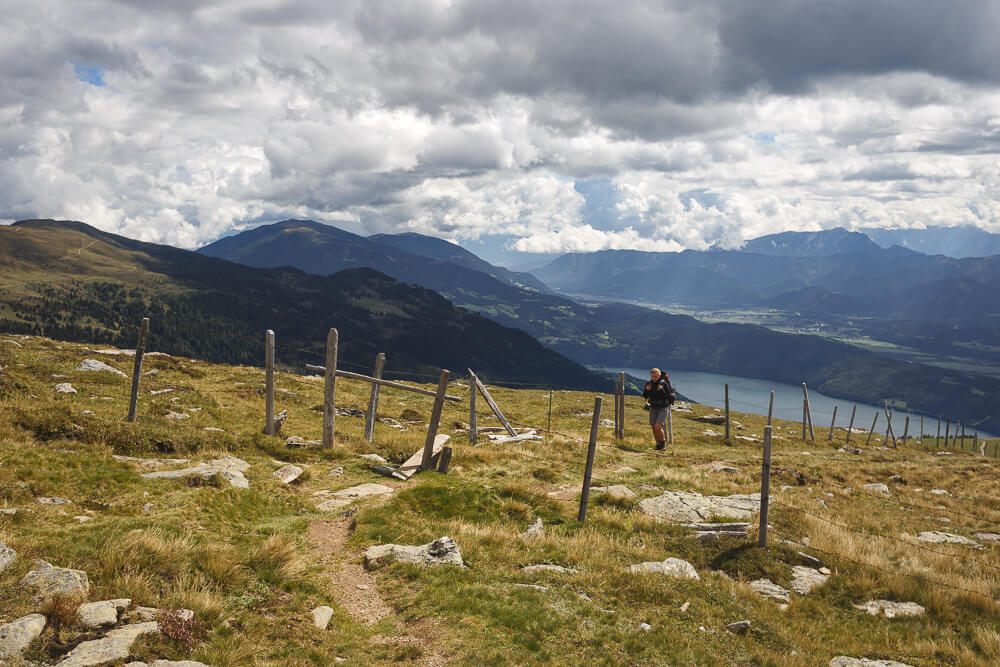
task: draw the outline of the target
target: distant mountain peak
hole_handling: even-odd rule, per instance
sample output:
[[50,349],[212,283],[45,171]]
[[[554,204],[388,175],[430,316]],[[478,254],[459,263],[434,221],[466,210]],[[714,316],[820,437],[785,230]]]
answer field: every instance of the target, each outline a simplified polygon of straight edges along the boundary
[[869,255],[881,252],[880,246],[864,233],[851,231],[839,227],[833,229],[814,232],[786,232],[764,236],[746,242],[740,250],[749,253],[795,257],[817,257],[839,255]]

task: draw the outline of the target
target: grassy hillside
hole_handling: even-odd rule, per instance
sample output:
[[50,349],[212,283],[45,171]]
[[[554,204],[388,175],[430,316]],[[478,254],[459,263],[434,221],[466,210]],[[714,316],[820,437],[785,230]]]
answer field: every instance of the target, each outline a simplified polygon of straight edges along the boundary
[[300,369],[305,362],[321,363],[328,327],[339,328],[341,361],[357,370],[369,369],[378,351],[388,354],[387,370],[434,374],[443,367],[460,372],[468,367],[507,378],[539,383],[557,379],[558,384],[578,388],[600,386],[603,378],[546,348],[524,333],[461,310],[433,291],[398,282],[371,269],[357,269],[330,276],[313,276],[294,269],[257,269],[161,245],[149,244],[105,233],[78,222],[33,221],[0,228],[0,331],[36,334],[134,347],[141,317],[151,317],[150,349],[230,363],[260,363],[265,329],[275,329],[281,349],[277,363]]
[[[399,420],[403,430],[379,422],[373,445],[362,440],[363,419],[339,416],[334,449],[288,449],[282,438],[261,436],[263,372],[246,366],[221,366],[179,357],[148,356],[137,423],[123,424],[129,383],[116,375],[75,371],[82,359],[94,356],[127,371],[129,357],[98,354],[82,345],[29,337],[0,336],[0,509],[19,509],[15,514],[0,512],[0,541],[18,551],[18,559],[0,575],[0,624],[39,610],[51,619],[43,634],[24,654],[26,660],[53,662],[82,640],[99,636],[76,623],[74,599],[42,604],[19,582],[37,558],[88,572],[91,600],[127,597],[136,605],[195,611],[191,644],[169,634],[140,637],[130,652],[135,659],[196,659],[212,665],[328,665],[343,657],[345,664],[574,664],[825,665],[836,655],[890,658],[911,665],[991,665],[1000,660],[998,545],[980,540],[984,548],[916,542],[920,531],[942,530],[965,536],[1000,531],[1000,469],[996,460],[958,451],[936,456],[937,443],[891,450],[878,437],[859,454],[840,452],[843,430],[834,443],[801,441],[798,424],[775,423],[770,546],[765,552],[752,546],[755,536],[702,543],[686,528],[656,521],[638,510],[638,501],[671,490],[723,495],[760,491],[761,418],[736,413],[742,425],[727,444],[713,427],[691,419],[710,411],[699,405],[673,415],[675,443],[666,456],[653,455],[638,398],[626,400],[626,439],[616,444],[608,427],[601,427],[593,484],[625,484],[638,496],[618,501],[594,491],[584,525],[575,520],[593,394],[556,391],[552,397],[552,431],[539,441],[471,446],[462,428],[468,405],[446,405],[442,421],[455,454],[449,474],[423,473],[404,483],[369,472],[359,454],[376,453],[397,465],[422,444],[430,400],[399,391],[383,390],[379,415]],[[225,453],[246,460],[250,489],[235,489],[216,477],[203,485],[140,478],[143,467],[112,455],[210,460]],[[422,544],[445,535],[457,540],[467,567],[426,568],[400,563],[369,572],[359,566],[363,550],[376,543]],[[322,384],[301,376],[278,374],[278,408],[290,411],[283,434],[319,438]],[[827,583],[805,596],[793,595],[785,611],[746,584],[764,576],[788,589],[793,566],[807,564],[802,551],[833,571]],[[517,424],[545,427],[548,419],[548,393],[492,388],[499,404]],[[365,482],[389,484],[395,492],[326,513],[315,508],[331,492]],[[696,567],[700,581],[627,573],[627,565],[680,557]],[[889,619],[867,615],[853,606],[876,598],[915,602],[927,608],[927,616]],[[338,379],[337,406],[361,408],[367,404],[368,386]],[[282,485],[271,474],[285,462],[295,462],[307,472],[292,485]],[[323,603],[335,609],[329,629],[314,628],[308,611]],[[527,540],[518,535],[538,516],[545,522],[545,537]],[[527,564],[561,564],[577,571],[525,573]],[[745,619],[751,623],[746,635],[731,634],[724,626]],[[77,394],[56,394],[55,383],[70,382]],[[888,485],[887,495],[863,488],[879,481]],[[454,382],[448,393],[466,396],[467,386]],[[65,497],[62,505],[42,504],[39,497]],[[479,425],[497,424],[481,412]]]

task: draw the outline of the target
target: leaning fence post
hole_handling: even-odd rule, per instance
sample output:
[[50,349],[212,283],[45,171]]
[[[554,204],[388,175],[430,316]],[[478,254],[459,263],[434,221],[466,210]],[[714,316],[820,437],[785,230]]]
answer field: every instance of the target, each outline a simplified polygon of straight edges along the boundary
[[450,374],[448,370],[442,369],[439,377],[439,381],[434,401],[423,452],[421,464],[421,470],[427,470],[432,467],[433,459],[433,445],[438,429]]
[[[374,436],[374,430],[378,407],[380,384],[372,383],[370,394],[365,426],[365,438],[367,442],[373,442]],[[373,377],[381,380],[386,358],[385,354],[380,352],[376,355]]]
[[668,403],[667,408],[667,428],[668,444],[674,444],[674,439],[672,425],[672,405]]
[[815,442],[815,439],[813,427],[813,423],[806,384],[804,381],[802,385],[804,396],[804,408],[805,414],[808,420],[809,433],[811,442]]
[[909,426],[910,418],[907,414],[904,425],[904,430],[902,438],[902,446],[906,446],[907,442]]
[[274,419],[275,415],[274,394],[274,370],[275,338],[273,330],[267,329],[265,335],[265,434],[271,436],[275,436]]
[[586,513],[596,448],[601,409],[603,400],[602,396],[596,396],[594,406],[591,431],[589,440],[585,470],[578,515],[578,519],[581,523],[585,521],[586,517]]
[[322,447],[326,449],[332,448],[334,441],[335,411],[335,383],[338,353],[338,341],[339,335],[337,329],[331,328],[328,333],[326,345],[325,379],[324,388],[324,416],[322,438]]
[[475,381],[475,376],[471,369],[467,369],[470,375],[469,388],[469,401],[470,405],[469,422],[469,430],[470,444],[475,445],[478,437],[477,410],[477,396],[478,392]]
[[879,414],[877,410],[876,410],[872,425],[867,438],[866,443],[867,447],[870,443],[871,439],[875,429]]
[[839,407],[835,405],[833,412],[829,434],[828,441],[832,443],[835,427],[835,422],[838,408]]
[[139,389],[142,365],[149,326],[149,318],[143,318],[141,324],[140,331],[135,353],[132,382],[129,407],[127,417],[127,422],[134,422],[136,417],[137,402]]
[[725,438],[727,441],[730,437],[730,411],[729,390],[729,386],[727,382],[725,385]]
[[855,404],[852,409],[851,416],[845,440],[845,443],[849,443],[855,419],[856,409],[857,411],[857,405]]
[[[887,432],[888,436],[891,436],[893,448],[897,447],[896,439],[893,430],[891,422],[891,414],[889,413],[886,400],[883,401],[888,424],[887,427]],[[888,437],[887,440],[888,443]]]
[[758,536],[758,546],[763,549],[767,549],[767,527],[769,499],[770,466],[771,454],[772,429],[771,425],[764,426],[763,447],[762,476],[761,484],[760,501],[761,501],[760,522]]

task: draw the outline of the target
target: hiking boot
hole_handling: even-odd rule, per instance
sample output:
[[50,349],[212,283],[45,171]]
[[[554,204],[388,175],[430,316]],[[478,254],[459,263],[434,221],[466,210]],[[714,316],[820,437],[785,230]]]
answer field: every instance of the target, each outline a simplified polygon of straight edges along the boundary
[[661,451],[665,450],[666,446],[666,442],[662,441],[657,443],[655,449]]

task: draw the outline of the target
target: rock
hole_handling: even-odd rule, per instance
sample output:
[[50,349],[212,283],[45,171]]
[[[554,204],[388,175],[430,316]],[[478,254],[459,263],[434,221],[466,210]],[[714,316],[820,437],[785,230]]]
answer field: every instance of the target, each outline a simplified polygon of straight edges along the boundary
[[929,493],[936,495],[947,496],[951,496],[951,495],[947,490],[941,489],[932,489]]
[[[982,532],[978,532],[980,533],[975,533],[975,537],[980,540],[997,543],[1000,543],[1000,533]],[[2,555],[0,555],[0,560],[2,560]],[[0,571],[2,571],[3,567],[0,567]]]
[[2,572],[8,568],[12,564],[13,564],[17,557],[17,552],[0,541],[0,572]]
[[245,489],[249,487],[249,483],[243,473],[249,468],[249,464],[242,460],[231,456],[226,456],[190,468],[168,471],[161,471],[142,474],[142,478],[153,479],[180,479],[190,477],[195,477],[207,480],[216,475],[229,482],[232,486]]
[[150,395],[160,395],[176,391],[172,388],[166,388],[159,390],[149,390]]
[[85,515],[77,515],[72,518],[80,523],[84,523],[93,520],[93,517]]
[[68,654],[56,667],[87,667],[125,660],[129,656],[131,647],[137,638],[144,634],[159,632],[159,624],[154,621],[149,622],[127,625],[109,632],[104,638],[82,642]]
[[385,464],[389,462],[379,455],[373,453],[369,454],[360,455],[360,458],[380,464]]
[[336,467],[332,469],[326,474],[329,476],[342,476],[344,473],[344,467]]
[[323,512],[331,511],[343,508],[351,504],[352,500],[345,498],[335,498],[323,502],[315,506],[317,510]]
[[578,573],[577,569],[557,565],[547,564],[535,564],[533,565],[528,565],[521,568],[521,571],[528,573],[546,572],[559,573]]
[[144,504],[142,509],[144,513],[148,514],[153,512],[152,511],[154,510],[155,506],[152,502]]
[[355,408],[335,407],[335,416],[348,417],[354,417],[359,418],[364,417],[364,413],[361,409]]
[[710,472],[738,473],[742,472],[740,469],[735,467],[721,464],[718,464],[710,468]]
[[[544,526],[541,518],[537,518],[524,532],[520,534],[520,537],[524,539],[538,539],[544,537],[545,533]],[[0,571],[2,571],[1,567]]]
[[35,589],[36,593],[42,597],[47,599],[57,595],[62,595],[72,597],[85,597],[89,591],[89,581],[85,572],[77,570],[53,566],[43,561],[38,561],[39,569],[28,572],[21,580],[21,584]]
[[69,504],[73,502],[69,499],[58,497],[39,497],[35,500],[42,504],[58,505],[63,504]]
[[54,389],[56,393],[69,393],[74,394],[78,393],[76,389],[69,383],[60,383],[55,385]]
[[712,414],[693,418],[693,421],[710,424],[717,425],[721,425],[725,423],[725,415]]
[[225,430],[217,427],[213,427],[209,426],[210,427],[204,427],[203,430],[208,432],[212,432],[225,433]]
[[905,485],[906,483],[905,479],[901,475],[897,474],[894,474],[889,477],[889,481],[894,483],[901,484]]
[[885,494],[889,494],[889,489],[887,485],[882,483],[872,483],[870,484],[865,484],[862,488],[869,491]]
[[791,589],[799,595],[807,595],[814,588],[825,584],[829,577],[815,569],[803,566],[793,566],[793,570]]
[[98,372],[105,371],[113,373],[122,377],[128,377],[125,373],[96,359],[85,359],[75,370],[78,372]]
[[283,484],[289,484],[294,481],[303,474],[304,470],[300,467],[288,463],[287,465],[283,466],[272,474]]
[[323,605],[313,609],[311,612],[313,619],[313,623],[315,627],[321,630],[326,630],[333,615],[333,608]]
[[43,615],[35,613],[17,619],[9,623],[0,625],[0,661],[15,659],[36,639],[40,636],[46,624],[46,620]]
[[122,598],[81,604],[77,610],[77,615],[82,625],[88,628],[95,628],[117,624],[120,614],[131,604],[131,600]]
[[142,467],[152,468],[170,465],[181,465],[189,462],[189,459],[159,458],[142,458],[117,455],[111,455],[114,459],[121,462],[134,463]]
[[542,592],[548,591],[548,587],[539,585],[532,584],[518,583],[514,583],[513,586],[537,591]]
[[865,658],[855,658],[847,656],[836,656],[829,663],[830,667],[912,667],[911,665],[891,660],[872,660]]
[[689,562],[676,558],[668,558],[661,562],[646,562],[629,566],[628,571],[633,574],[650,573],[664,574],[671,577],[687,579],[699,580],[700,578],[694,567]]
[[924,615],[926,612],[925,608],[918,604],[913,602],[897,602],[886,600],[872,600],[854,607],[864,611],[871,615],[884,615],[888,620],[897,616],[915,616]]
[[610,498],[614,500],[627,500],[636,497],[635,493],[625,485],[613,485],[603,489],[604,493]]
[[822,567],[823,564],[821,560],[815,557],[800,551],[796,554],[803,559],[813,567],[818,568]]
[[615,469],[613,472],[621,474],[634,473],[638,472],[638,470],[632,467],[623,465]]
[[373,483],[365,483],[359,485],[334,492],[333,495],[342,498],[356,498],[374,495],[384,495],[394,493],[394,488],[385,485]]
[[649,624],[644,622],[639,624],[639,629],[643,631],[650,631],[653,627]]
[[600,426],[603,427],[610,428],[615,426],[615,422],[609,419],[601,419],[600,422]]
[[837,450],[840,452],[849,453],[859,455],[863,453],[863,450],[859,448],[846,446],[843,446]]
[[286,438],[285,443],[287,447],[293,448],[297,448],[304,447],[308,446],[308,441],[301,437],[296,435],[293,435]]
[[734,634],[744,634],[748,632],[751,625],[749,620],[743,620],[726,625],[726,630]]
[[641,511],[657,519],[681,522],[697,522],[710,520],[714,518],[734,518],[739,519],[750,518],[760,510],[760,494],[743,494],[728,496],[705,496],[695,493],[675,491],[665,491],[660,496],[643,500],[638,504]]
[[169,421],[180,421],[190,419],[190,415],[186,413],[180,413],[172,411],[168,411],[164,418]]
[[452,565],[464,566],[459,547],[453,539],[445,536],[421,546],[412,546],[389,544],[372,546],[367,549],[364,555],[364,561],[365,567],[371,569],[383,565],[391,560],[414,563],[425,566]]
[[926,531],[918,534],[917,539],[922,542],[958,544],[982,548],[982,546],[977,542],[968,538],[961,536],[939,531]]
[[683,613],[687,611],[690,605],[690,601],[687,601],[681,605],[679,609],[680,612]]
[[783,603],[788,603],[790,598],[790,592],[786,589],[768,579],[765,578],[752,581],[749,585],[754,590],[763,596]]

